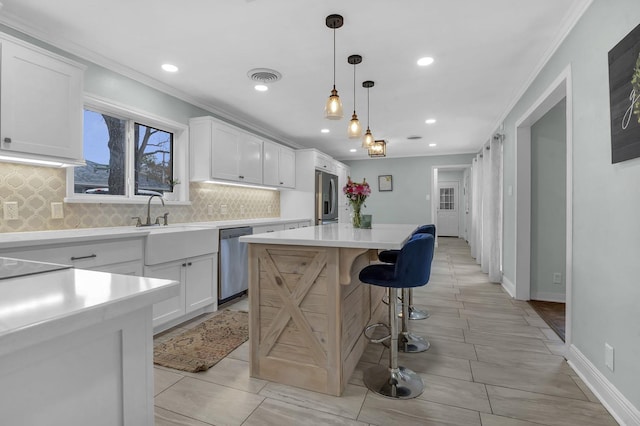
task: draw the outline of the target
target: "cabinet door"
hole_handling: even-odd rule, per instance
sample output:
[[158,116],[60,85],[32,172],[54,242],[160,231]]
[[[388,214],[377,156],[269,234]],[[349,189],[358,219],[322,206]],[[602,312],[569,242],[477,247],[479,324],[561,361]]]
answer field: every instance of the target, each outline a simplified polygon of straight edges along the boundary
[[220,179],[237,181],[239,180],[240,172],[238,168],[240,151],[239,147],[240,141],[240,135],[235,130],[223,125],[215,123],[212,131],[211,170],[211,177]]
[[179,261],[151,266],[145,266],[144,271],[144,276],[154,278],[159,278],[180,281],[180,294],[172,298],[153,305],[153,326],[155,327],[162,324],[185,315],[185,291],[186,261]]
[[1,132],[0,141],[1,151],[45,156],[72,160],[76,162],[83,161],[82,130],[83,99],[82,94],[82,69],[54,57],[26,47],[6,41],[1,41],[0,114]]
[[213,255],[207,255],[198,257],[187,259],[186,278],[185,285],[186,313],[188,313],[213,303],[217,300],[217,256]]
[[262,156],[262,149],[263,143],[261,139],[247,134],[243,134],[240,139],[239,146],[239,181],[247,183],[262,184],[263,167]]
[[263,152],[264,156],[263,165],[263,183],[266,185],[277,186],[281,186],[280,179],[280,149],[277,144],[265,141],[263,143]]
[[253,234],[268,233],[284,230],[284,225],[282,224],[271,224],[273,225],[269,225],[255,226],[253,228]]
[[279,171],[280,185],[286,187],[291,188],[295,188],[295,161],[296,163],[295,151],[289,149],[284,147],[280,147],[279,156]]

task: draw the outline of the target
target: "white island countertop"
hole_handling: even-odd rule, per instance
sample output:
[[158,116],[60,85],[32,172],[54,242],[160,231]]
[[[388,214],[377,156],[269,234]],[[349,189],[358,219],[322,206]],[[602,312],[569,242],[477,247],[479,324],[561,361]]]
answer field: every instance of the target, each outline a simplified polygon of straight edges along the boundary
[[400,249],[419,225],[409,224],[373,224],[372,229],[362,229],[354,228],[348,223],[336,223],[269,233],[241,236],[239,241],[247,243],[293,245],[370,249]]
[[116,274],[70,268],[66,269],[0,280],[0,357],[8,351],[12,351],[75,329],[88,326],[159,302],[179,294],[179,283],[174,281]]

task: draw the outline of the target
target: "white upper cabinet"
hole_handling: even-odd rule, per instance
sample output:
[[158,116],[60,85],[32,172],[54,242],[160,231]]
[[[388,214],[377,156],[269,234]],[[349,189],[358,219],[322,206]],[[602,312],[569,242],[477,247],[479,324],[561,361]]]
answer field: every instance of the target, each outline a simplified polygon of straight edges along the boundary
[[295,151],[287,147],[268,141],[263,141],[263,147],[264,159],[263,182],[265,185],[289,188],[295,188]]
[[84,164],[82,135],[83,115],[83,76],[84,68],[79,64],[13,38],[0,34],[1,65],[0,72],[0,155],[16,158],[57,161],[68,164]]
[[212,180],[222,180],[254,184],[262,184],[263,174],[262,147],[263,141],[255,136],[227,124],[222,123],[210,117],[198,117],[190,120],[190,140],[191,180],[197,181]]

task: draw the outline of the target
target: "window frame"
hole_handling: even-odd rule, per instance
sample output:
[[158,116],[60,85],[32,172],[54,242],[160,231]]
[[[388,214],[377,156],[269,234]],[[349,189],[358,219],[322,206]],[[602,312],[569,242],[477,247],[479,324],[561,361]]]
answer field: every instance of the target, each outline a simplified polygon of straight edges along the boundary
[[177,193],[176,201],[165,201],[166,204],[176,204],[189,205],[188,139],[188,126],[156,115],[97,96],[85,94],[83,109],[88,109],[100,113],[104,113],[127,121],[127,134],[125,164],[126,172],[125,177],[126,195],[79,194],[74,192],[74,167],[67,168],[66,185],[66,196],[63,202],[72,203],[130,204],[141,204],[146,203],[149,197],[145,195],[135,195],[134,147],[133,132],[134,122],[140,124],[173,133],[173,177],[182,183],[174,188],[174,193]]

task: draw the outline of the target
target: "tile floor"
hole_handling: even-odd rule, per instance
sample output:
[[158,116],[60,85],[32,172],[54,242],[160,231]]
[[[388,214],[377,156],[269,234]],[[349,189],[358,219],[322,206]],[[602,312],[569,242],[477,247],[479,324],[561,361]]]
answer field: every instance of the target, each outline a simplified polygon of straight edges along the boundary
[[[412,331],[428,338],[432,346],[427,352],[416,354],[400,354],[400,363],[419,373],[425,382],[425,392],[416,399],[400,401],[383,398],[369,392],[362,382],[363,370],[377,363],[387,364],[387,351],[380,345],[370,344],[342,397],[334,397],[248,377],[248,341],[208,371],[192,374],[160,367],[155,368],[156,422],[157,426],[180,425],[204,426],[209,425],[281,426],[288,425],[449,425],[515,426],[554,425],[604,426],[617,424],[561,356],[563,349],[562,342],[527,303],[513,300],[496,284],[490,283],[470,255],[469,247],[462,239],[440,238],[432,267],[431,280],[427,286],[415,289],[414,304],[429,310],[430,319],[411,322]],[[159,341],[183,330],[177,328],[155,339]],[[229,308],[247,310],[246,299]],[[183,327],[193,327],[199,321],[193,321]]]

